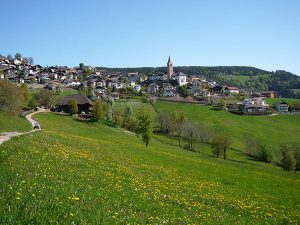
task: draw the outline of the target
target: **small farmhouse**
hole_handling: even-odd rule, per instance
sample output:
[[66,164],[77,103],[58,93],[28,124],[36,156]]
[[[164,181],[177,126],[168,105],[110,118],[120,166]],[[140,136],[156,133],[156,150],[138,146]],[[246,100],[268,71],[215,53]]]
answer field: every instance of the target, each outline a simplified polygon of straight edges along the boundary
[[276,111],[281,112],[288,112],[289,107],[288,103],[287,103],[283,101],[279,103],[278,103],[275,105]]
[[224,89],[224,93],[227,94],[238,94],[239,92],[239,88],[235,87],[226,86]]
[[68,102],[70,99],[74,99],[77,101],[78,111],[79,113],[83,112],[88,113],[92,111],[93,102],[86,96],[81,94],[76,94],[72,95],[68,95],[63,97],[60,101],[58,105],[60,111],[67,112],[68,110]]

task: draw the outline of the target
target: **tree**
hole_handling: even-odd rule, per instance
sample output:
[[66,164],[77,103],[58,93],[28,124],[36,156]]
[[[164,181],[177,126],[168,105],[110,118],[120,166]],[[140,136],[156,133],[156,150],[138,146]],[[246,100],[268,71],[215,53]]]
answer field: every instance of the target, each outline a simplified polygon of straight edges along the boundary
[[8,80],[4,79],[0,79],[0,111],[5,113],[9,115],[15,115],[19,113],[24,105],[25,100],[24,98],[24,94],[21,88],[16,85]]
[[294,152],[295,158],[295,162],[296,160],[295,165],[295,170],[298,170],[299,172],[300,168],[300,146],[298,145],[293,145],[293,147],[292,147]]
[[20,60],[22,57],[20,53],[16,53],[15,55],[15,59],[16,59]]
[[93,110],[93,116],[98,120],[104,119],[106,112],[108,108],[106,102],[105,102],[102,100],[98,100],[94,103]]
[[281,164],[284,170],[290,171],[295,169],[296,162],[294,154],[287,146],[283,145],[280,147],[281,155]]
[[213,152],[218,158],[220,154],[223,154],[225,161],[227,158],[227,152],[230,146],[232,141],[231,140],[231,136],[227,133],[224,132],[216,136],[215,137],[212,144]]
[[24,99],[24,106],[28,106],[29,102],[31,98],[31,94],[28,88],[27,84],[23,84],[25,83],[21,84],[21,88],[23,93]]
[[142,106],[139,110],[137,117],[138,123],[137,130],[137,134],[142,136],[142,138],[143,142],[146,144],[146,148],[148,145],[150,140],[151,140],[153,133],[153,118],[149,111],[148,111],[143,107]]
[[188,146],[186,147],[190,150],[194,150],[194,141],[196,137],[196,127],[194,123],[190,121],[185,121],[183,127],[183,132],[185,135],[188,141]]
[[222,137],[221,135],[222,139],[221,138],[222,142],[222,146],[224,155],[224,160],[228,159],[227,158],[227,152],[232,141],[231,136],[227,133],[223,133]]
[[189,93],[186,85],[182,86],[181,85],[178,89],[178,91],[182,97],[186,97],[190,94]]
[[254,157],[258,160],[264,162],[270,162],[271,158],[271,156],[268,150],[266,145],[264,144],[258,143],[258,144],[255,150],[255,154]]
[[112,119],[113,123],[119,126],[121,126],[122,122],[122,115],[120,111],[113,109],[112,112]]
[[67,105],[68,112],[72,115],[76,114],[78,112],[78,108],[76,99],[72,98],[68,100]]
[[133,111],[131,106],[126,106],[124,110],[123,117],[123,124],[122,126],[126,128],[126,124],[128,123],[131,118]]
[[7,58],[9,61],[13,60],[13,59],[12,55],[8,54],[7,57]]
[[221,142],[221,138],[217,136],[215,136],[212,143],[211,148],[212,146],[212,153],[216,155],[217,158],[219,158],[219,157],[222,153],[222,149],[221,144],[222,146]]
[[84,63],[79,63],[79,68],[82,70],[84,67]]
[[226,100],[225,99],[221,99],[219,103],[219,105],[220,109],[225,110],[227,105],[226,102]]
[[201,152],[203,153],[204,146],[206,142],[208,142],[209,139],[208,128],[202,124],[198,124],[196,128],[197,130],[197,134],[198,138],[201,148]]
[[63,88],[61,84],[58,84],[55,89],[56,93],[56,95],[60,95],[63,91]]
[[183,131],[183,129],[186,119],[185,114],[182,112],[174,112],[171,116],[173,122],[175,123],[178,136],[179,146],[181,146],[181,139]]
[[250,156],[253,156],[254,153],[257,148],[258,145],[258,141],[251,136],[247,136],[245,140],[245,153]]
[[79,94],[86,95],[86,97],[89,93],[89,90],[87,86],[83,86],[83,87],[79,89]]
[[27,60],[30,65],[34,65],[34,59],[31,57],[30,56]]
[[35,94],[34,97],[36,100],[38,104],[38,105],[43,106],[47,108],[49,108],[51,105],[54,94],[54,92],[50,90],[46,89],[40,89],[40,91]]
[[161,132],[165,133],[169,133],[171,131],[170,129],[170,125],[174,123],[173,122],[170,115],[166,113],[162,112],[159,113],[157,118],[160,125],[160,128]]
[[89,98],[93,101],[95,101],[96,97],[95,90],[95,88],[92,84],[88,89],[88,98]]

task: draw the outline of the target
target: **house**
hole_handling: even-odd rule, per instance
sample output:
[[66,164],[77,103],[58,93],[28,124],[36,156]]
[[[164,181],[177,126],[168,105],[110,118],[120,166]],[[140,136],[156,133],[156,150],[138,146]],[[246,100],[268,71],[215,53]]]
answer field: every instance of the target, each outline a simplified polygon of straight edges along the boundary
[[137,92],[140,92],[141,90],[141,85],[135,85],[135,87],[134,87]]
[[218,95],[223,93],[223,88],[224,87],[217,85],[211,88],[210,89],[210,93],[213,95]]
[[267,111],[268,104],[266,104],[265,99],[264,97],[258,97],[260,98],[247,99],[243,100],[242,103],[242,112],[245,114],[258,115],[265,114]]
[[162,80],[162,76],[157,74],[154,74],[150,76],[147,78],[151,81],[153,81]]
[[277,95],[275,91],[263,91],[261,92],[256,92],[251,95],[251,97],[260,97],[271,98],[275,98]]
[[163,93],[163,97],[173,97],[174,95],[173,91],[169,90],[165,90]]
[[173,74],[175,75],[175,78],[179,85],[180,86],[186,85],[187,83],[187,77],[184,73],[181,72]]
[[281,112],[288,112],[289,108],[289,107],[288,103],[287,103],[283,101],[279,103],[278,103],[275,105],[276,111]]
[[88,97],[82,94],[75,94],[71,95],[67,95],[63,97],[60,101],[58,105],[59,110],[64,112],[68,112],[68,102],[70,99],[74,99],[77,101],[78,111],[79,113],[83,112],[88,113],[92,111],[93,103]]
[[158,85],[157,85],[154,83],[150,84],[147,88],[147,92],[149,93],[153,93],[152,94],[157,92],[158,90]]
[[224,93],[229,94],[238,94],[239,92],[239,88],[231,86],[226,86],[224,90]]
[[162,86],[163,86],[163,90],[166,91],[170,91],[174,90],[174,87],[169,83],[163,83]]

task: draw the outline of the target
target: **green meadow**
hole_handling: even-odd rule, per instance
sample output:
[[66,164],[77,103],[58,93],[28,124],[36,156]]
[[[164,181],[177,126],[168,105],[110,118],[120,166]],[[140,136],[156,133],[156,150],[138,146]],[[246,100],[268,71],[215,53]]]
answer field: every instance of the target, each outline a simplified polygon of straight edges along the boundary
[[212,134],[224,131],[230,133],[233,139],[232,147],[237,150],[243,152],[245,147],[245,140],[247,136],[251,136],[260,140],[267,145],[270,150],[274,152],[278,152],[279,146],[282,144],[300,144],[300,115],[287,115],[265,116],[246,116],[236,115],[223,110],[219,110],[213,107],[204,105],[196,104],[176,103],[159,101],[155,103],[155,108],[160,112],[166,112],[171,113],[175,111],[182,111],[191,120],[205,124],[210,130]]
[[276,103],[279,103],[283,101],[288,103],[288,104],[292,105],[298,103],[296,104],[300,104],[300,99],[284,98],[268,98],[267,101],[268,104],[273,105]]
[[15,137],[0,146],[0,224],[300,224],[300,188],[300,178],[298,173],[284,171],[269,164],[252,161],[244,163],[238,161],[217,159],[208,155],[188,151],[153,139],[147,149],[136,135],[106,122],[80,122],[69,116],[42,113],[34,116],[43,126],[42,131],[20,137]]

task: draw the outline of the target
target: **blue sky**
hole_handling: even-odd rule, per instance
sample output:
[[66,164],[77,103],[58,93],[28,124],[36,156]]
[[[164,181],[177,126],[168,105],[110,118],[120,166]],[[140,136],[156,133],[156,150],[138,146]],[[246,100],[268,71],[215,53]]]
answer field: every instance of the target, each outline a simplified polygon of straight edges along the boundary
[[35,62],[44,66],[49,65],[60,65],[77,66],[80,62],[96,66],[119,67],[164,66],[170,53],[175,65],[197,65],[201,66],[238,65],[252,66],[268,70],[284,69],[300,75],[300,0],[176,0],[111,0],[107,1],[95,0],[76,1],[68,0],[20,0],[10,1],[0,0],[1,31],[0,36],[0,54],[6,55],[18,52],[25,56],[32,56]]

